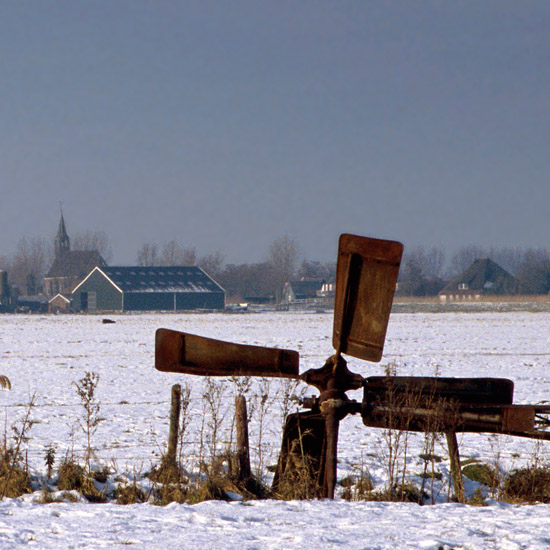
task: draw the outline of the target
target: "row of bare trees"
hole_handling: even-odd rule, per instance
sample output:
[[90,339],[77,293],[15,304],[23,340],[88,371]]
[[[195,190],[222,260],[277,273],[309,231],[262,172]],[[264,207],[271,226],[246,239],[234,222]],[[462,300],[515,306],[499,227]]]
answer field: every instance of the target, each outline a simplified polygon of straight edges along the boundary
[[[240,299],[251,297],[269,297],[279,300],[284,283],[295,278],[313,278],[334,280],[336,268],[335,262],[326,263],[305,259],[296,240],[285,234],[271,243],[263,261],[256,263],[238,264],[224,264],[224,255],[219,251],[200,256],[194,246],[185,246],[174,240],[161,244],[146,242],[137,251],[137,264],[141,266],[198,265],[224,287],[229,297]],[[478,246],[461,247],[447,262],[446,253],[439,247],[426,248],[419,246],[406,251],[402,263],[399,280],[409,283],[414,295],[434,295],[448,282],[465,270],[477,258],[490,258],[520,280],[520,292],[530,294],[547,294],[550,290],[550,254],[547,249],[499,248],[485,248]],[[24,237],[18,242],[16,252],[11,256],[0,256],[0,269],[10,272],[10,282],[24,293],[35,294],[41,291],[43,277],[52,264],[54,257],[54,244],[41,237],[29,238]],[[88,231],[77,235],[72,240],[72,250],[97,250],[109,264],[114,254],[109,239],[104,231]]]

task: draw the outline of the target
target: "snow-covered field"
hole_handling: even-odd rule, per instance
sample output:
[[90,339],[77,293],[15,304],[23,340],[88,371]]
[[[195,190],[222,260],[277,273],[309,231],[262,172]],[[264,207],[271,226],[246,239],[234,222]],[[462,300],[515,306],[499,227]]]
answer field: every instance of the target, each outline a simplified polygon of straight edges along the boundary
[[[103,419],[93,439],[98,463],[108,465],[120,475],[139,476],[156,463],[166,444],[171,386],[175,383],[192,385],[190,425],[185,437],[185,458],[191,465],[200,450],[201,423],[209,415],[202,399],[204,380],[154,370],[154,331],[161,326],[231,341],[299,350],[302,370],[320,366],[331,353],[332,316],[327,314],[267,313],[236,315],[210,314],[113,316],[114,324],[104,324],[96,316],[0,316],[0,373],[9,376],[13,390],[1,393],[6,438],[11,438],[11,428],[26,414],[31,397],[36,395],[27,447],[29,468],[36,477],[45,476],[45,450],[54,446],[58,463],[67,453],[83,455],[86,439],[77,422],[83,411],[74,384],[90,371],[100,375],[97,393]],[[263,548],[550,548],[550,505],[510,506],[489,499],[490,506],[483,508],[448,503],[448,462],[445,444],[437,442],[435,452],[444,458],[436,466],[443,479],[434,485],[435,506],[394,503],[327,501],[297,502],[208,502],[192,506],[175,504],[164,507],[141,504],[126,506],[111,504],[37,504],[40,492],[20,498],[0,501],[0,549],[31,545],[38,548],[103,548],[129,544],[137,548],[238,547],[242,549]],[[349,358],[349,368],[366,376],[384,373],[384,365],[393,364],[402,375],[481,376],[507,377],[514,380],[516,403],[537,403],[550,400],[550,313],[489,313],[399,314],[391,316],[383,362],[372,364]],[[388,482],[383,431],[365,428],[358,417],[348,417],[341,423],[338,478],[357,474],[361,468],[367,470],[378,487]],[[248,392],[249,407],[256,405],[250,428],[254,468],[275,463],[281,436],[281,385],[277,380],[268,384],[257,382]],[[508,437],[468,434],[459,436],[461,456],[495,464],[507,471],[538,458],[549,463],[550,442],[537,446],[533,441]],[[422,466],[423,435],[413,434],[408,440],[406,476],[414,481]],[[230,438],[232,401],[236,393],[235,381],[222,382],[225,421],[219,443],[220,447]],[[268,392],[267,414],[259,414],[258,395]],[[469,482],[467,490],[471,493],[477,486]],[[259,447],[260,421],[262,440]]]

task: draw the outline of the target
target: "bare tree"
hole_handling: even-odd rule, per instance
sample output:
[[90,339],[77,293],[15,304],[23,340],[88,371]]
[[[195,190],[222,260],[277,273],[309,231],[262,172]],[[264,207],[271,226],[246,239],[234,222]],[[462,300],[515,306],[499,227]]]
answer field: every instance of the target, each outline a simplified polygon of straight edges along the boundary
[[198,266],[202,268],[207,274],[217,280],[222,271],[224,260],[224,256],[219,250],[204,256],[200,258],[198,262]]
[[296,272],[300,254],[298,243],[287,235],[272,242],[269,248],[269,261],[272,270],[273,286],[277,301],[279,301],[282,294],[282,288],[284,283],[292,279]]
[[273,295],[271,265],[267,262],[262,263],[234,265],[229,263],[220,274],[217,280],[226,291],[227,297],[233,301],[240,301],[254,297],[257,298],[271,299]]
[[435,295],[445,285],[442,276],[445,259],[445,254],[441,249],[435,246],[427,250],[421,245],[406,252],[402,261],[402,267],[399,274],[399,283],[405,283],[400,286],[400,291],[402,295],[424,296],[429,295]]
[[37,237],[29,239],[24,237],[19,240],[17,245],[17,249],[10,266],[10,276],[12,283],[18,287],[23,292],[29,294],[35,294],[41,291],[43,278],[53,258],[53,251],[50,244],[43,238]]
[[137,250],[137,264],[140,266],[154,266],[159,265],[159,257],[158,248],[157,244],[153,243],[145,243]]
[[298,277],[305,278],[325,279],[327,281],[334,281],[336,277],[336,262],[330,262],[324,263],[317,261],[312,261],[304,259],[301,264],[300,268],[298,272]]
[[72,249],[77,250],[88,251],[97,250],[106,262],[109,263],[113,256],[113,251],[107,234],[102,230],[89,231],[89,230],[84,233],[77,234],[72,240]]
[[475,260],[488,257],[488,253],[484,248],[473,245],[461,247],[455,255],[451,258],[449,269],[449,278],[453,278],[459,275],[469,267]]
[[504,247],[506,248],[490,248],[488,256],[490,258],[511,274],[516,275],[524,259],[526,251],[520,248]]
[[196,265],[197,261],[197,256],[195,247],[183,247],[178,243],[173,240],[163,245],[162,252],[160,259],[160,265],[169,266],[183,266]]
[[547,294],[550,290],[550,253],[544,249],[529,249],[524,254],[523,260],[519,266],[516,274],[520,284],[520,292],[527,294]]
[[434,246],[427,250],[421,245],[406,252],[402,262],[403,268],[400,275],[400,279],[409,281],[418,280],[435,280],[442,277],[445,260],[445,253],[438,247]]
[[424,251],[422,258],[423,274],[427,280],[435,280],[442,277],[445,263],[445,252],[439,247],[434,246],[428,250]]
[[155,243],[145,243],[137,250],[137,263],[141,266],[188,266],[197,264],[197,256],[195,247],[182,247],[177,241],[173,240],[163,244],[161,248]]

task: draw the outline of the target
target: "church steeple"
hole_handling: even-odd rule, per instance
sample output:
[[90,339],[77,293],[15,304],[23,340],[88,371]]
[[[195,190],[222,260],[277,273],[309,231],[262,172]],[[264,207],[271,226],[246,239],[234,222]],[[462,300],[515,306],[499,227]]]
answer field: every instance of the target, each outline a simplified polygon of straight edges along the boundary
[[64,252],[70,251],[70,241],[68,235],[66,231],[65,223],[61,206],[60,207],[60,219],[57,234],[55,238],[55,251],[56,257],[61,255]]

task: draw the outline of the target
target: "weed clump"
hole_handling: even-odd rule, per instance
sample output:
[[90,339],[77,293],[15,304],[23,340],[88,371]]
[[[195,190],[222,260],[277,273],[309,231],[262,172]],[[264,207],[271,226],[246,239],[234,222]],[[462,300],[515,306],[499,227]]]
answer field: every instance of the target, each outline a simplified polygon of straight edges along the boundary
[[84,468],[71,458],[67,458],[61,463],[58,474],[58,479],[57,484],[59,489],[63,491],[77,491],[83,495],[88,501],[96,503],[102,503],[106,501],[105,494],[96,487],[93,478],[86,475]]
[[504,484],[504,489],[505,499],[511,502],[525,502],[532,503],[537,502],[546,503],[550,503],[550,467],[546,466],[540,467],[531,467],[522,468],[517,470],[507,477]]
[[420,504],[424,504],[429,495],[424,491],[411,483],[405,483],[393,486],[392,488],[381,491],[370,491],[365,493],[362,500],[378,502],[406,502]]
[[154,503],[160,505],[166,505],[172,502],[182,503],[187,502],[189,494],[189,485],[188,481],[183,474],[181,466],[168,455],[163,455],[159,466],[155,466],[147,476],[155,483],[155,489],[153,493],[155,499]]
[[10,498],[14,498],[31,492],[30,478],[26,469],[23,465],[20,457],[13,448],[0,450],[0,486],[2,489],[2,495]]
[[85,474],[84,470],[73,458],[66,458],[61,464],[59,468],[57,485],[60,490],[65,491],[73,491],[71,490],[81,491],[84,484]]
[[114,497],[117,504],[126,505],[147,502],[147,496],[144,491],[140,488],[135,481],[130,484],[123,484],[119,485],[115,491]]

